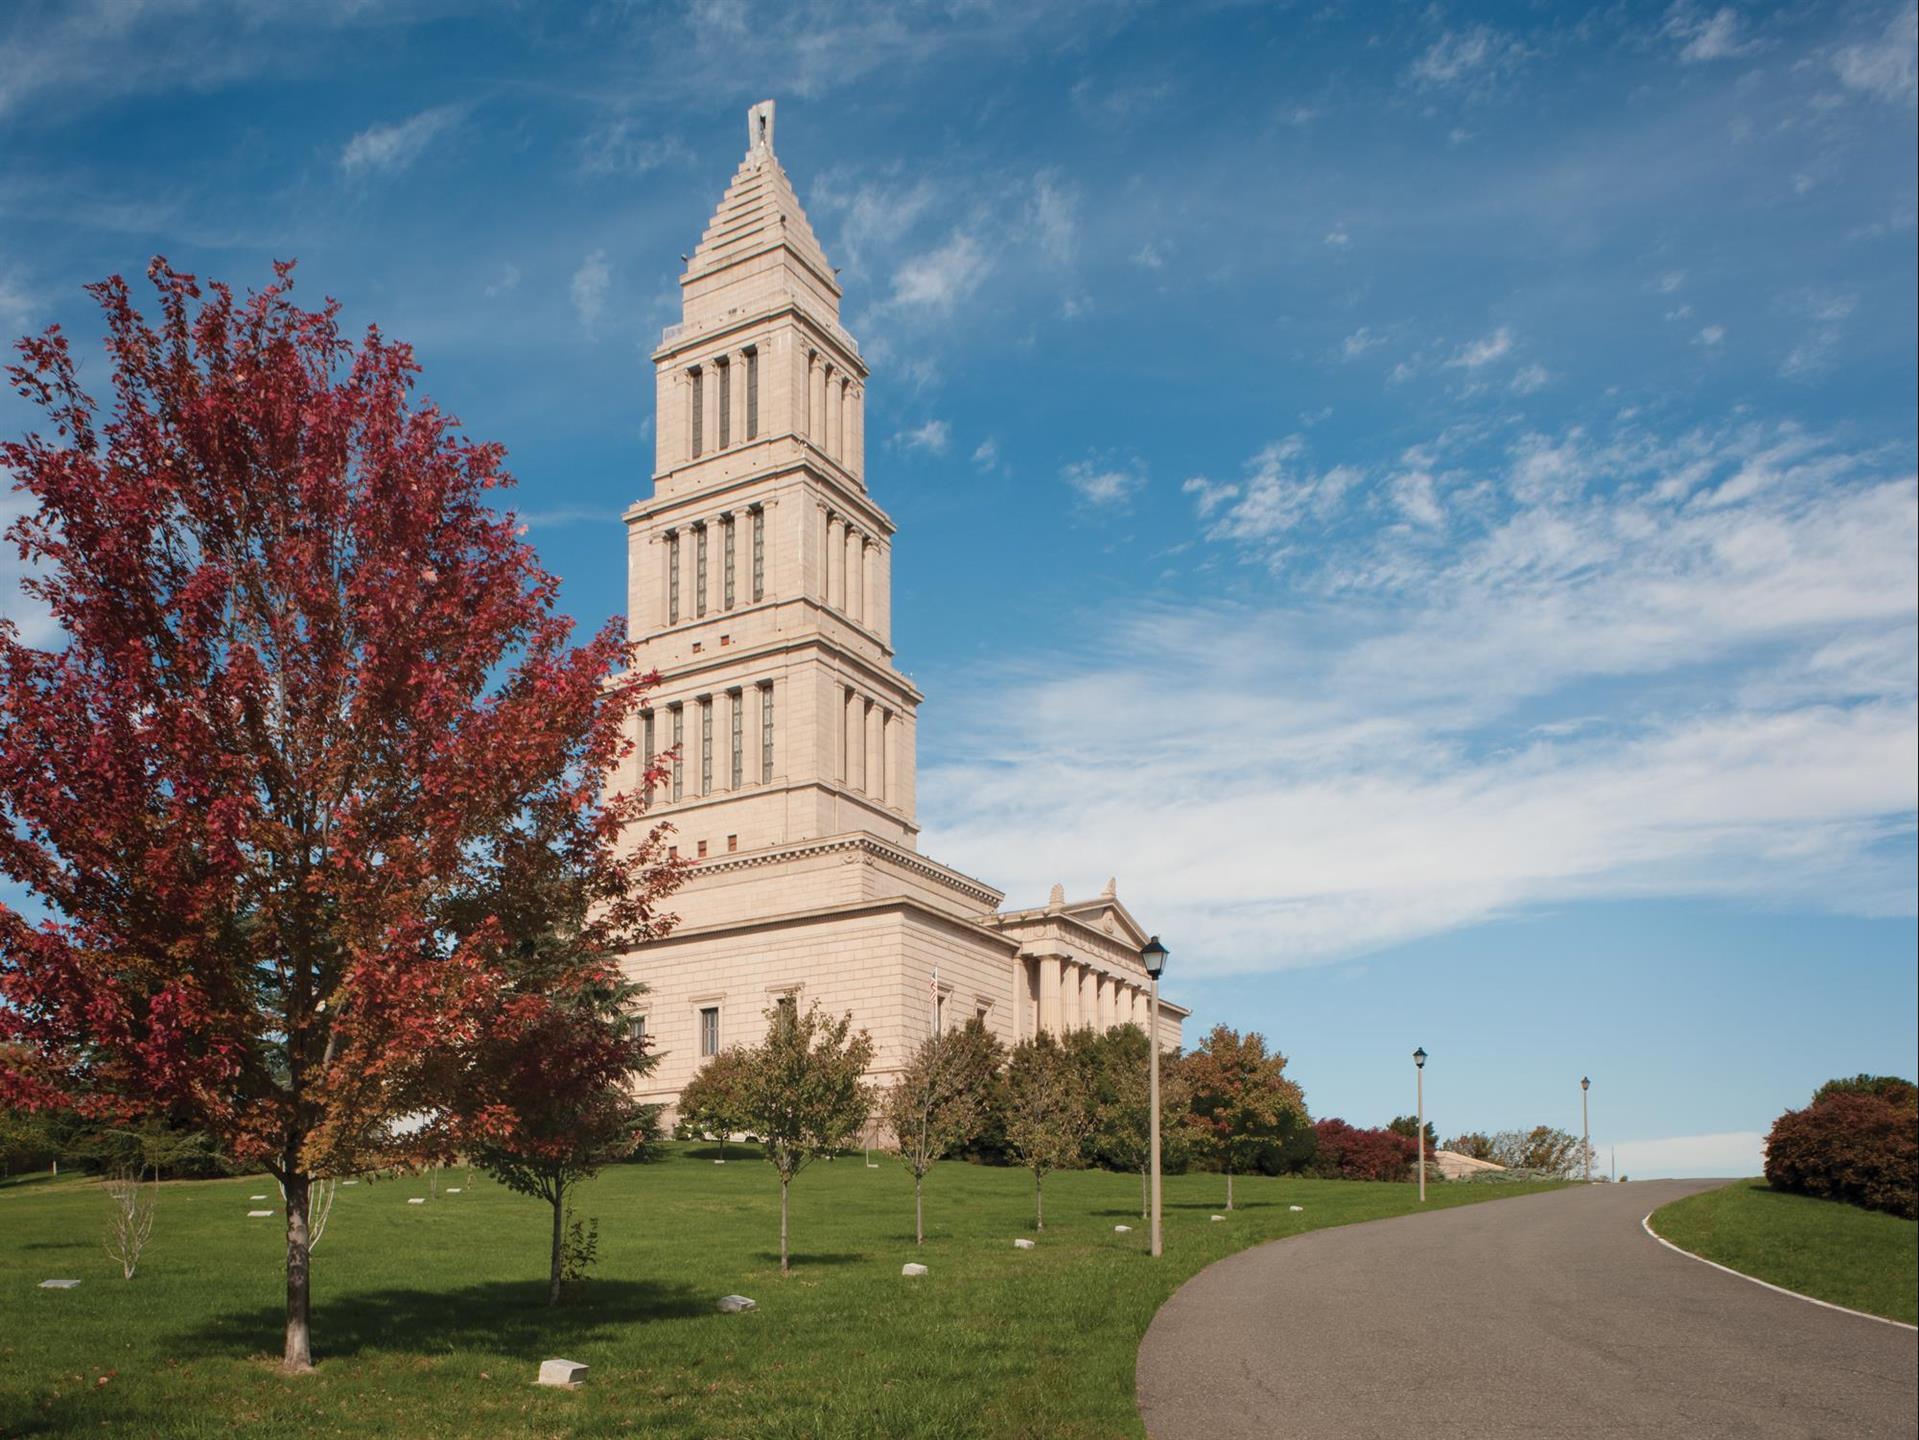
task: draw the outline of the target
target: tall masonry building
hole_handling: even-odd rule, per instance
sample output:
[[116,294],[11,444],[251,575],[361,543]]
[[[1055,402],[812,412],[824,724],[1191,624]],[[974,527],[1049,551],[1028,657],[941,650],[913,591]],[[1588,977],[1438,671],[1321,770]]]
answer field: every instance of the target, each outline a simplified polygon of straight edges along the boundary
[[[1143,930],[1108,887],[1097,897],[1069,902],[1058,885],[1046,904],[1006,911],[1001,891],[919,854],[915,813],[915,730],[922,695],[895,664],[890,596],[895,525],[867,489],[864,426],[868,372],[855,340],[840,324],[841,286],[774,151],[774,103],[749,111],[749,148],[682,275],[683,314],[655,350],[657,420],[653,495],[627,510],[628,614],[638,670],[662,675],[634,736],[642,756],[677,749],[667,782],[653,791],[649,820],[670,820],[678,853],[693,864],[672,904],[679,926],[628,959],[628,972],[648,987],[639,1019],[664,1060],[646,1082],[645,1097],[671,1104],[707,1056],[764,1038],[767,1009],[783,1002],[850,1013],[877,1043],[873,1078],[885,1084],[929,1031],[978,1017],[1005,1043],[1080,1026],[1148,1025]],[[1161,1001],[1161,1043],[1177,1046],[1186,1009]]]

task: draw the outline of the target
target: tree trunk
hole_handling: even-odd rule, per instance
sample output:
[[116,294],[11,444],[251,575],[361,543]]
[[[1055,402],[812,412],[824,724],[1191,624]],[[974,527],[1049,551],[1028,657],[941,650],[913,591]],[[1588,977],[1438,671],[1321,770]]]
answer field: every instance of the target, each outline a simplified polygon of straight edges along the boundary
[[549,1288],[549,1305],[557,1305],[561,1297],[563,1254],[563,1187],[555,1187],[551,1202],[553,1211],[551,1245]]
[[1043,1203],[1043,1176],[1036,1170],[1036,1230],[1044,1230]]
[[310,1342],[310,1254],[309,1215],[310,1175],[288,1171],[283,1182],[286,1217],[287,1254],[286,1263],[286,1319],[282,1370],[286,1373],[305,1373],[312,1369]]
[[1229,1168],[1226,1172],[1226,1210],[1230,1211],[1234,1208],[1233,1203],[1233,1171]]
[[781,1272],[784,1276],[790,1272],[788,1245],[788,1189],[789,1181],[787,1177],[781,1176],[780,1247]]
[[915,1206],[916,1244],[923,1246],[924,1240],[922,1198],[921,1192],[923,1180],[923,1176],[916,1174],[915,1179]]

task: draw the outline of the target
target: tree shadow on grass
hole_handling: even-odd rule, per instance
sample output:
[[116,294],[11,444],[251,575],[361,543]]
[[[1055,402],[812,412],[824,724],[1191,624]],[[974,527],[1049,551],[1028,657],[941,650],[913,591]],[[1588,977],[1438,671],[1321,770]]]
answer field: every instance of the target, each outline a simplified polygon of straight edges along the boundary
[[[1219,1213],[1227,1213],[1223,1198],[1216,1202],[1167,1202],[1163,1208],[1171,1210],[1205,1211]],[[1235,1198],[1231,1213],[1266,1208],[1276,1208],[1281,1202],[1270,1200],[1248,1200]]]
[[[789,1265],[795,1269],[811,1265],[841,1265],[857,1263],[875,1258],[870,1254],[863,1252],[821,1252],[813,1253],[789,1252]],[[757,1253],[754,1258],[767,1265],[778,1266],[780,1257],[777,1252],[763,1251]]]
[[[548,1306],[544,1281],[496,1282],[446,1289],[394,1288],[315,1300],[310,1326],[316,1361],[356,1356],[367,1350],[427,1354],[472,1350],[516,1354],[563,1350],[569,1345],[595,1341],[636,1324],[710,1313],[716,1296],[697,1295],[685,1284],[601,1279],[584,1282],[558,1306]],[[285,1310],[278,1305],[231,1310],[175,1337],[173,1343],[183,1358],[278,1353],[283,1333]]]

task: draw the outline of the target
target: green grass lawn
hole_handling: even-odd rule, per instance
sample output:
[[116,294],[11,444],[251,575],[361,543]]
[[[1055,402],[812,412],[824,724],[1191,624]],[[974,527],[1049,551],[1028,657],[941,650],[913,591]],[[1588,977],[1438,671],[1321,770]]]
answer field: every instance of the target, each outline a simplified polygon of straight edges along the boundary
[[[1417,1209],[1414,1186],[1242,1178],[1235,1212],[1217,1224],[1224,1184],[1211,1174],[1168,1178],[1165,1258],[1146,1256],[1137,1179],[1094,1171],[1058,1174],[1047,1180],[1047,1227],[1031,1252],[1010,1243],[1034,1232],[1028,1173],[945,1163],[927,1181],[928,1245],[912,1245],[911,1181],[894,1160],[869,1170],[858,1155],[814,1166],[793,1185],[794,1274],[782,1281],[777,1268],[777,1185],[769,1167],[734,1147],[724,1167],[704,1148],[674,1147],[660,1163],[616,1167],[581,1189],[576,1214],[599,1217],[601,1246],[595,1277],[558,1310],[544,1306],[548,1210],[474,1176],[442,1171],[439,1196],[416,1206],[429,1181],[418,1176],[344,1188],[314,1262],[313,1375],[280,1376],[282,1219],[246,1219],[248,1208],[279,1207],[273,1183],[256,1178],[168,1184],[140,1274],[127,1283],[100,1246],[107,1201],[88,1180],[0,1187],[0,1435],[461,1437],[465,1436],[1136,1436],[1134,1353],[1153,1312],[1178,1284],[1212,1261],[1258,1241]],[[585,1388],[569,1393],[533,1386],[538,1361],[558,1355],[593,1367]],[[1547,1187],[1433,1187],[1429,1207],[1485,1201]],[[738,1291],[758,1300],[754,1314],[718,1315],[715,1298]],[[50,1276],[83,1279],[72,1291],[37,1289]],[[923,1280],[899,1276],[910,1259],[931,1267]]]
[[1675,1245],[1740,1272],[1802,1294],[1907,1323],[1919,1323],[1919,1223],[1833,1201],[1774,1191],[1762,1180],[1745,1180],[1674,1202],[1652,1213],[1654,1231]]

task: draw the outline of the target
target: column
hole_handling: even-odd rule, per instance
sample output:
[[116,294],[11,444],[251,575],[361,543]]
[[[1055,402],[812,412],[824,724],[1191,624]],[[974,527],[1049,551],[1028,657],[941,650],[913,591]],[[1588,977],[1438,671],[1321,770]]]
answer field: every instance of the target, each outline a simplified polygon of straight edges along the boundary
[[1097,972],[1090,966],[1084,966],[1081,971],[1080,1010],[1080,1025],[1084,1028],[1097,1028],[1099,1022],[1097,992]]
[[823,419],[823,447],[827,454],[837,457],[840,441],[839,415],[836,397],[839,385],[837,369],[829,363],[824,366]]
[[849,449],[850,467],[856,475],[864,475],[864,393],[862,385],[853,389],[850,417],[851,433]]
[[825,601],[828,608],[844,609],[844,522],[829,512],[827,519],[827,537]]
[[849,759],[849,775],[855,788],[864,793],[868,787],[866,731],[866,716],[871,704],[865,697],[855,694],[849,719],[853,751]]
[[865,618],[865,594],[863,554],[865,546],[865,537],[857,531],[848,530],[848,568],[847,581],[848,599],[847,612],[850,618],[863,622]]
[[866,790],[869,795],[881,800],[885,799],[885,775],[883,741],[884,714],[880,706],[868,701],[865,718]]
[[824,606],[828,601],[831,543],[831,516],[824,506],[819,506],[816,512],[811,543],[817,542],[817,558],[818,562],[815,597]]
[[821,381],[819,357],[816,352],[809,351],[806,360],[805,389],[805,423],[803,432],[806,439],[817,446],[820,442],[823,406],[823,386]]
[[890,643],[891,628],[890,621],[891,596],[890,587],[890,545],[875,544],[874,628],[883,642]]
[[868,537],[863,537],[860,552],[861,600],[861,620],[870,629],[877,630],[878,607],[877,596],[877,587],[874,581],[874,560],[877,550],[877,542]]
[[1059,1036],[1063,1030],[1062,962],[1058,957],[1045,956],[1037,959],[1039,986],[1038,1031]]
[[897,775],[895,751],[897,725],[893,713],[888,709],[882,716],[881,729],[882,797],[886,803],[897,807]]
[[1096,1025],[1101,1032],[1114,1026],[1115,994],[1112,982],[1104,973],[1098,973],[1095,978],[1096,992]]

